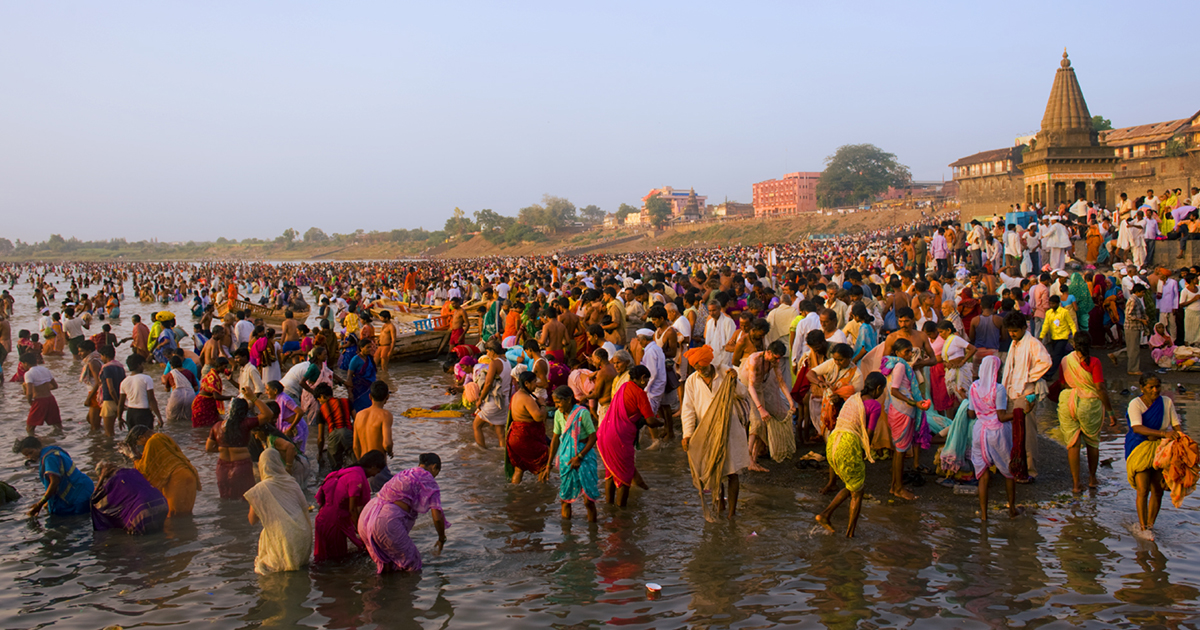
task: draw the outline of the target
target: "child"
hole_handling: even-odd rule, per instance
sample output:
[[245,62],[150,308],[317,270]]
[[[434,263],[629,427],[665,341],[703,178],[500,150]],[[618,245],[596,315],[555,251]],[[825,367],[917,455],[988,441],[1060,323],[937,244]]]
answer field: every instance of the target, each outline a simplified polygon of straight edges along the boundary
[[[588,522],[595,522],[597,517],[595,503],[600,498],[597,458],[595,448],[597,440],[595,427],[588,409],[575,403],[574,393],[569,386],[560,386],[553,392],[553,400],[557,409],[554,420],[554,433],[550,448],[550,462],[558,462],[560,481],[559,497],[562,504],[561,514],[564,519],[571,519],[571,504],[580,498],[584,501]],[[540,474],[542,482],[548,477],[550,465]]]
[[1154,332],[1149,341],[1151,350],[1151,355],[1156,364],[1161,368],[1166,369],[1171,369],[1175,367],[1174,355],[1175,345],[1172,338],[1167,332],[1163,323],[1155,323]]
[[961,401],[965,399],[969,388],[973,380],[973,365],[971,361],[977,348],[958,335],[950,322],[944,320],[938,324],[938,336],[943,342],[943,347],[937,359],[946,364],[946,370],[945,379],[947,391]]

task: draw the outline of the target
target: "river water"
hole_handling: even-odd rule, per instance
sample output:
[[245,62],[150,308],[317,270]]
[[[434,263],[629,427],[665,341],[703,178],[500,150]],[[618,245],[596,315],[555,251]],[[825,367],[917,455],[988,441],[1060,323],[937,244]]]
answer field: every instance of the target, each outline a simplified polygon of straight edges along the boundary
[[[1125,480],[1120,437],[1102,443],[1102,458],[1117,460],[1101,470],[1103,486],[1096,495],[1031,504],[1026,515],[1010,522],[998,510],[985,528],[975,515],[977,499],[927,485],[916,504],[896,505],[868,496],[855,540],[817,533],[811,517],[825,506],[815,474],[799,484],[766,483],[744,475],[740,514],[736,524],[704,522],[679,448],[639,453],[639,465],[652,490],[634,493],[627,510],[601,508],[599,524],[560,520],[554,485],[504,483],[500,450],[476,448],[467,420],[405,419],[400,411],[447,402],[444,378],[435,364],[392,366],[388,377],[397,393],[387,405],[397,415],[394,469],[414,465],[419,452],[434,451],[443,457],[442,497],[450,527],[445,551],[434,557],[435,533],[424,516],[413,535],[426,560],[422,574],[378,576],[364,557],[293,573],[259,576],[252,571],[259,528],[248,524],[245,504],[217,499],[214,456],[202,453],[206,430],[174,425],[166,428],[200,470],[203,483],[193,518],[169,521],[163,533],[139,537],[117,532],[93,532],[87,516],[30,520],[23,513],[42,491],[34,473],[7,449],[0,456],[0,477],[17,487],[25,498],[0,510],[0,607],[4,628],[94,629],[107,627],[518,628],[831,627],[991,628],[996,627],[1200,627],[1197,497],[1189,497],[1181,510],[1166,504],[1158,522],[1156,543],[1134,539],[1134,493]],[[49,358],[68,431],[60,443],[86,473],[103,460],[120,461],[107,439],[89,435],[80,404],[86,389],[76,381],[80,364],[69,358]],[[0,385],[0,439],[6,447],[23,435],[26,406],[17,383]],[[17,285],[13,331],[37,326],[28,286]],[[147,316],[153,306],[130,301],[114,332],[127,337],[134,312]],[[662,584],[661,598],[648,599],[645,582]],[[884,463],[869,469],[872,477],[888,474]],[[15,355],[3,365],[7,377],[15,371]],[[844,527],[845,509],[835,519]]]

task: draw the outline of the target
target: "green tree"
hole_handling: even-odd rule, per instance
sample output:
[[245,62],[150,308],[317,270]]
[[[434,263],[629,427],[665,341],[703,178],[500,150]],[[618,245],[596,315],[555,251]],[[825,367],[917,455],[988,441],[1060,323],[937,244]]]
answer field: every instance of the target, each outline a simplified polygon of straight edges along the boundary
[[464,234],[475,230],[475,225],[466,215],[464,211],[457,207],[455,207],[451,218],[447,220],[444,229],[446,233],[461,237]]
[[672,209],[670,201],[664,198],[660,194],[656,194],[646,201],[646,208],[648,216],[652,225],[657,228],[663,227],[669,220],[672,214]]
[[1094,115],[1092,118],[1092,122],[1093,130],[1098,132],[1113,129],[1112,121],[1099,115]]
[[599,223],[603,221],[605,214],[605,212],[596,205],[589,205],[579,210],[579,214],[582,220],[586,223]]
[[285,245],[286,246],[291,246],[299,235],[297,231],[292,228],[287,228],[280,236],[275,239],[276,243]]
[[555,233],[561,228],[576,221],[576,207],[566,198],[557,197],[546,194],[543,198],[542,203],[543,210],[542,214],[543,220],[542,225],[551,233]]
[[835,154],[826,158],[827,167],[822,173],[816,187],[819,205],[826,208],[860,204],[871,199],[891,187],[904,187],[912,180],[909,168],[897,162],[895,154],[888,153],[871,144],[839,146]]
[[230,244],[231,241],[225,237],[218,237],[215,241],[217,245],[222,245],[222,246]]
[[58,252],[63,251],[66,247],[66,241],[60,234],[52,234],[46,243],[46,247],[52,251]]
[[13,243],[9,239],[0,237],[0,255],[5,255],[10,254],[15,250]]
[[481,231],[487,236],[488,233],[496,231],[498,229],[503,230],[513,222],[513,218],[504,216],[490,209],[482,209],[474,213],[475,219]]
[[628,204],[621,203],[616,213],[616,217],[619,221],[623,221],[626,216],[630,214],[639,212],[638,208],[635,207]]
[[304,234],[303,237],[304,242],[309,243],[322,243],[330,239],[323,230],[314,226],[309,228]]

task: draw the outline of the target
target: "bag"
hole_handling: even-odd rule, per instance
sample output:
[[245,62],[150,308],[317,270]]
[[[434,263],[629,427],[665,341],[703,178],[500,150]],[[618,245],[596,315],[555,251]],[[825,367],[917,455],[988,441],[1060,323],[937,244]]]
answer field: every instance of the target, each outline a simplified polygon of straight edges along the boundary
[[669,362],[667,364],[664,393],[669,393],[678,389],[680,384],[679,374],[673,363]]
[[899,330],[898,319],[894,308],[889,310],[884,316],[882,330],[886,333],[890,333]]

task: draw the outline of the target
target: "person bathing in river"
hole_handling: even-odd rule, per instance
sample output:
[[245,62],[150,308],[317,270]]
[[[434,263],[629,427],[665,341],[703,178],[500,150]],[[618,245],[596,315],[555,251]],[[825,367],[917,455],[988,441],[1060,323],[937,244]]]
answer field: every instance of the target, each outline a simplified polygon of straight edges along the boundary
[[879,399],[885,395],[888,385],[887,380],[880,372],[874,372],[866,377],[862,391],[851,395],[842,406],[833,429],[826,439],[826,453],[831,472],[841,479],[845,485],[822,512],[814,519],[830,533],[835,533],[831,517],[848,497],[851,501],[846,536],[853,537],[861,508],[866,474],[866,461],[873,462],[871,440],[867,427],[878,420],[882,410]]

